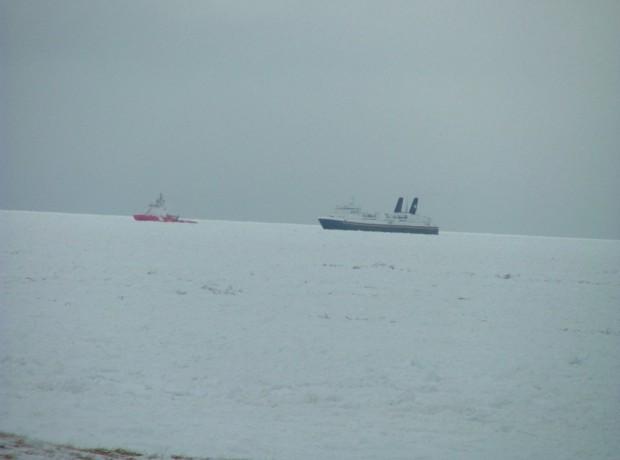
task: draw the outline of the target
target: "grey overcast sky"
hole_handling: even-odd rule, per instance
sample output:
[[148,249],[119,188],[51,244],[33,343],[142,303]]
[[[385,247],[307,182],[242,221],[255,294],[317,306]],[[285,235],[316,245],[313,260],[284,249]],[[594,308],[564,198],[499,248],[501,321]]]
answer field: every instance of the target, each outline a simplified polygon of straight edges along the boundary
[[316,218],[353,197],[367,210],[390,210],[399,196],[420,196],[420,213],[430,216],[444,230],[613,238],[620,238],[620,1],[496,1],[316,1],[0,0],[0,209],[9,209],[128,215],[140,211],[162,191],[171,211],[188,217],[316,224]]

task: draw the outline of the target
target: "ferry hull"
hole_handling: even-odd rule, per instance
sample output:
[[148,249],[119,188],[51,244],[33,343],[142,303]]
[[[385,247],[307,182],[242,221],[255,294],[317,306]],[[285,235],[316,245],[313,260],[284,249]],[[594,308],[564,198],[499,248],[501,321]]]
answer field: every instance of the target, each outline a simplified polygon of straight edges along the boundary
[[438,227],[434,226],[418,225],[420,226],[413,225],[391,224],[349,221],[343,219],[325,218],[318,218],[319,222],[323,229],[334,230],[345,230],[368,231],[382,232],[401,233],[405,233],[426,234],[437,235],[439,231]]
[[132,217],[137,221],[150,221],[157,222],[180,223],[198,223],[195,221],[184,219],[180,219],[176,216],[169,215],[161,216],[154,215],[148,214],[136,214]]

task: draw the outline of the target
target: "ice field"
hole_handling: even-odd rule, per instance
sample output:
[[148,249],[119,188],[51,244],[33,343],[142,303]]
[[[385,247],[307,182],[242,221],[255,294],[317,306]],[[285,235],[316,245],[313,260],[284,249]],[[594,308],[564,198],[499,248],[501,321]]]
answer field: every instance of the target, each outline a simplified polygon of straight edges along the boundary
[[441,232],[439,236],[326,231],[317,226],[200,220],[197,225],[138,222],[126,217],[0,211],[0,431],[48,441],[83,446],[122,447],[154,454],[257,459],[620,459],[620,241]]

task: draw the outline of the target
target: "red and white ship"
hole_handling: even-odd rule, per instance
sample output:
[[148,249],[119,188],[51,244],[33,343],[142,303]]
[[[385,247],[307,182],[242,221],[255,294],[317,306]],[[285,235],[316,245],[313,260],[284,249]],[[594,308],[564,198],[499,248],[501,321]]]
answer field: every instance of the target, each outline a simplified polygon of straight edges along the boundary
[[133,217],[136,221],[151,221],[158,222],[181,223],[197,223],[197,221],[192,220],[182,219],[177,215],[172,215],[167,213],[163,194],[160,193],[159,196],[155,202],[150,204],[146,212],[142,214],[134,214]]

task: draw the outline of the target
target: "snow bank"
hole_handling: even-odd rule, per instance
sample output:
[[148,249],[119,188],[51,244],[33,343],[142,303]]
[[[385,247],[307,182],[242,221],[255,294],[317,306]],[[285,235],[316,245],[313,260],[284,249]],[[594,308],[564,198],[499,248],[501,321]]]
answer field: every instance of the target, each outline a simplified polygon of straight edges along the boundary
[[434,236],[325,231],[318,226],[202,221],[197,225],[138,223],[126,217],[72,215],[0,211],[0,430],[77,446],[110,446],[166,454],[262,459],[445,459],[618,458],[620,441],[620,241],[446,233]]

